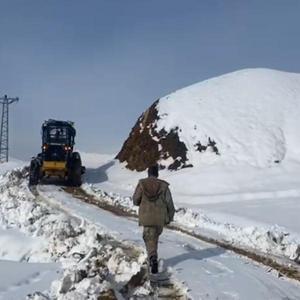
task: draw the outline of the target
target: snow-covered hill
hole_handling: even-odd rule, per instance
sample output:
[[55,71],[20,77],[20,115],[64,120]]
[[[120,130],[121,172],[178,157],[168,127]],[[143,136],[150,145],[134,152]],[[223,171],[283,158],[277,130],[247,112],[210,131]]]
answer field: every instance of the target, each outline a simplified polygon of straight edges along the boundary
[[83,163],[86,168],[93,168],[94,166],[98,166],[106,163],[112,160],[113,159],[113,155],[109,154],[90,153],[89,153],[78,150],[80,152],[81,158]]
[[[129,170],[143,171],[150,165],[158,162],[166,168],[160,172],[160,177],[168,181],[178,210],[175,218],[177,223],[196,232],[211,231],[229,242],[294,259],[300,252],[300,243],[298,214],[300,191],[300,141],[298,133],[300,129],[300,74],[296,74],[266,69],[246,69],[208,80],[177,91],[158,100],[140,116],[117,157],[121,163],[113,162],[88,171],[86,181],[91,184],[95,191],[101,190],[111,194],[116,203],[131,207],[130,197],[138,180],[147,174]],[[273,236],[281,237],[274,239],[281,242],[274,242]],[[178,170],[172,173],[167,169]],[[190,166],[194,168],[183,168]]]
[[[299,160],[300,154],[300,141],[298,137],[300,128],[300,74],[296,74],[266,69],[246,69],[218,77],[186,87],[162,98],[158,101],[140,117],[129,137],[118,156],[121,161],[126,161],[130,169],[144,170],[146,164],[138,165],[145,161],[149,163],[160,160],[161,164],[176,169],[185,166],[197,166],[218,161],[229,165],[244,164],[261,167],[265,167],[282,161],[287,158]],[[147,146],[147,152],[143,151],[143,146]]]

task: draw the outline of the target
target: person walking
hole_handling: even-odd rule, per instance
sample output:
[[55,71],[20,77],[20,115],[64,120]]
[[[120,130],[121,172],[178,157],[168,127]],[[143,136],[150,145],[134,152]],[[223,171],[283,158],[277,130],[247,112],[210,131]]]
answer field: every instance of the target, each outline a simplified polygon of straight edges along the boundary
[[158,272],[158,257],[157,250],[159,237],[163,230],[163,227],[173,221],[175,210],[168,182],[158,179],[158,166],[156,165],[148,168],[148,178],[141,179],[138,183],[133,196],[133,204],[139,206],[139,226],[143,226],[143,236],[148,256],[151,272],[154,274]]

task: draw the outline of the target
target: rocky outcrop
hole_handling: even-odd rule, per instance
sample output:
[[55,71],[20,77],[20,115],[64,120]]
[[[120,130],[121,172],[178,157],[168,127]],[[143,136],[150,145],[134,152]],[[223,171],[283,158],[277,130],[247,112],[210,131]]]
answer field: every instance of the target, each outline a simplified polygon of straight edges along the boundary
[[[159,119],[157,105],[159,100],[157,100],[140,116],[131,131],[121,150],[116,157],[121,162],[126,162],[128,169],[133,170],[142,171],[155,164],[171,158],[171,162],[167,167],[171,170],[175,170],[177,169],[192,166],[187,163],[187,149],[184,143],[179,140],[178,132],[179,128],[175,128],[168,132],[161,130],[158,133],[156,124]],[[161,164],[161,168],[165,168],[165,164]]]

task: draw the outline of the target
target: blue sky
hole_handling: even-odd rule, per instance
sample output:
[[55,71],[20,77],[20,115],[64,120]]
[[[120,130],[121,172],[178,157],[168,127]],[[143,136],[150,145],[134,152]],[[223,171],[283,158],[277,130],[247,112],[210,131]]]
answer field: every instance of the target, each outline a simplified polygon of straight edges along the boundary
[[210,1],[190,0],[80,0],[0,0],[0,95],[19,96],[21,101],[10,108],[10,155],[19,158],[28,159],[40,150],[40,127],[43,120],[50,118],[74,120],[78,131],[77,147],[86,152],[117,153],[139,115],[156,99],[174,90],[211,77],[247,67],[265,67],[300,73],[300,0],[245,1],[239,0]]

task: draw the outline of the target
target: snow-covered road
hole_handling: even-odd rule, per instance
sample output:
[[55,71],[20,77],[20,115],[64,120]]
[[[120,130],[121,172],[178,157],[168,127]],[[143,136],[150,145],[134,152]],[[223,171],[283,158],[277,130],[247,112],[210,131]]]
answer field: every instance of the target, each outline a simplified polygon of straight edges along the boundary
[[[241,299],[245,300],[260,299],[288,299],[292,300],[300,299],[300,283],[277,276],[276,272],[268,272],[266,267],[256,264],[249,260],[222,249],[177,232],[165,230],[161,238],[159,249],[159,253],[160,257],[164,258],[164,266],[172,268],[175,277],[185,283],[189,290],[189,294],[195,299]],[[41,194],[49,199],[55,204],[60,206],[69,212],[109,231],[117,238],[123,240],[128,240],[139,245],[143,245],[141,230],[135,221],[122,217],[116,216],[108,212],[86,204],[64,192],[59,187],[53,186],[40,186],[39,190]]]

